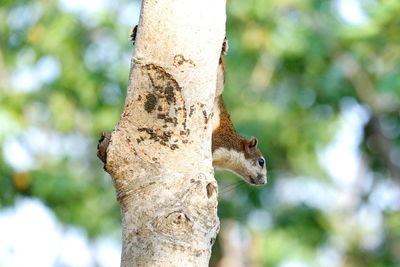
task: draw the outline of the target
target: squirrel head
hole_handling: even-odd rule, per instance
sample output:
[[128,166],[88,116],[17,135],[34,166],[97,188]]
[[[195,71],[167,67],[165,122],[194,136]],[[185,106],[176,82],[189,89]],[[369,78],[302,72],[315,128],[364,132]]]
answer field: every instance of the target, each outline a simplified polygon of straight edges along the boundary
[[248,140],[243,138],[240,142],[241,142],[241,149],[239,150],[231,148],[221,147],[216,149],[213,153],[213,166],[228,170],[233,172],[239,176],[248,183],[254,185],[263,185],[267,183],[267,175],[266,164],[265,160],[257,146],[258,140],[254,137]]
[[236,171],[245,181],[251,184],[258,185],[262,185],[267,183],[267,174],[265,158],[262,155],[261,151],[257,148],[258,142],[257,138],[253,137],[248,140],[243,138],[242,145],[243,143],[244,157],[247,164],[243,164],[245,168],[242,168]]

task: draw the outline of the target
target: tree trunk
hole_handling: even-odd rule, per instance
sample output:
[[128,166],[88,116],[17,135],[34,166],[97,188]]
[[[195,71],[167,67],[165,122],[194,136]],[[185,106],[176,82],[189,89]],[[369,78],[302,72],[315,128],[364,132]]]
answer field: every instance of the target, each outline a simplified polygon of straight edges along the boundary
[[143,0],[139,24],[137,31],[135,52],[132,59],[128,90],[124,109],[119,122],[113,132],[107,150],[105,169],[112,175],[121,209],[123,236],[123,246],[121,266],[208,266],[211,248],[219,228],[219,221],[216,213],[217,203],[217,185],[213,175],[211,148],[211,136],[210,117],[215,94],[217,66],[225,33],[225,0]]

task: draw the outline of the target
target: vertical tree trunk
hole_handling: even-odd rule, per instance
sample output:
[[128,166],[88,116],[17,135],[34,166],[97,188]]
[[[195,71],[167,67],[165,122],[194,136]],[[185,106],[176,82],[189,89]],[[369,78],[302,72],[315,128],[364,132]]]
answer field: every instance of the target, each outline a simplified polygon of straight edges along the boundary
[[225,0],[143,0],[134,55],[132,59],[128,90],[124,109],[119,122],[113,132],[107,150],[106,170],[112,175],[121,209],[123,236],[123,248],[121,266],[208,266],[210,251],[219,227],[219,221],[216,213],[217,201],[217,186],[213,175],[211,151],[211,136],[210,117],[215,93],[217,66],[225,31]]

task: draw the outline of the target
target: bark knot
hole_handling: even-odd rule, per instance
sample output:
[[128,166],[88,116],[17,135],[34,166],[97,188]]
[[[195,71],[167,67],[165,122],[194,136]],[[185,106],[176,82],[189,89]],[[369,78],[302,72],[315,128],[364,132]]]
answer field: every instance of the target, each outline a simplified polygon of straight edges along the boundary
[[174,236],[174,238],[178,238],[182,240],[182,241],[186,241],[187,235],[192,231],[193,223],[187,214],[181,210],[173,211],[165,215],[165,217],[159,217],[158,220],[157,227],[156,225],[157,230],[165,236]]

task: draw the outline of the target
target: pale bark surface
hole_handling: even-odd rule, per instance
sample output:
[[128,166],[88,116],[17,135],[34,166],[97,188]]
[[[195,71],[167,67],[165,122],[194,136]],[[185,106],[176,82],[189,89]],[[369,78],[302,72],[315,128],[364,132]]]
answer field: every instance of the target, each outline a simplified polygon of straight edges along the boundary
[[225,32],[225,0],[157,0],[144,0],[137,32],[135,49],[131,64],[130,80],[124,109],[118,124],[113,132],[107,151],[106,169],[112,176],[121,208],[123,235],[123,248],[121,266],[208,266],[211,248],[219,227],[219,221],[216,213],[217,203],[217,186],[213,174],[211,151],[211,133],[210,121],[215,92],[217,67]]

